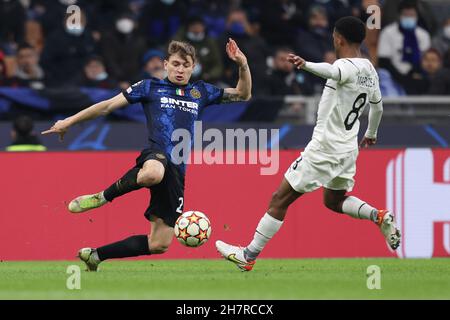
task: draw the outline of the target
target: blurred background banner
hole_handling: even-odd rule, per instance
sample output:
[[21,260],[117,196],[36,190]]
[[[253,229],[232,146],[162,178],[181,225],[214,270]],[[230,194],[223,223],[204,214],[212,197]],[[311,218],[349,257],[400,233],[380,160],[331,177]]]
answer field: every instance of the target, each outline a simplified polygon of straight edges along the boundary
[[[145,124],[137,122],[108,122],[101,119],[72,127],[62,143],[53,136],[45,136],[41,137],[42,142],[49,150],[62,151],[77,151],[84,150],[88,151],[111,150],[138,150],[144,148],[147,141]],[[413,124],[402,123],[398,124],[381,124],[378,143],[374,148],[423,147],[431,147],[448,148],[450,140],[450,133],[449,126],[444,123],[431,125],[427,124]],[[249,130],[265,130],[278,129],[280,133],[278,145],[279,149],[294,149],[306,147],[311,138],[314,127],[313,125],[306,125],[247,122],[232,123],[224,122],[202,122],[202,134],[211,129],[217,129],[225,138],[227,130],[243,129],[245,133]],[[0,125],[0,136],[5,138],[0,143],[0,149],[4,150],[8,146],[13,124],[4,123]],[[52,122],[37,122],[34,129],[38,133],[52,126]],[[204,141],[203,148],[212,142]],[[245,143],[245,148],[250,148],[249,143]],[[362,127],[366,128],[365,120]],[[361,130],[361,135],[366,131]]]
[[[383,208],[389,205],[397,214],[403,238],[401,248],[395,253],[390,250],[374,224],[351,219],[329,211],[322,205],[322,192],[317,192],[306,195],[292,206],[287,216],[287,223],[262,254],[264,258],[357,257],[427,257],[450,257],[450,207],[448,195],[450,191],[450,151],[443,149],[394,149],[375,151],[363,151],[358,161],[357,185],[354,194],[371,200],[374,205]],[[149,227],[143,215],[150,199],[148,190],[142,190],[116,200],[113,205],[108,205],[91,213],[77,216],[67,212],[66,205],[75,195],[99,191],[114,180],[134,162],[137,152],[79,152],[69,153],[1,154],[0,159],[0,171],[3,181],[15,181],[6,188],[2,188],[2,207],[0,213],[1,232],[0,237],[0,255],[3,260],[53,260],[72,259],[80,246],[95,246],[129,235],[147,233]],[[266,202],[259,199],[268,199],[279,183],[286,168],[297,158],[300,150],[281,151],[280,160],[280,171],[274,176],[260,176],[260,165],[192,165],[188,167],[185,210],[199,210],[207,213],[213,225],[212,238],[201,250],[189,249],[176,243],[163,258],[196,259],[217,258],[214,242],[218,239],[231,240],[238,244],[248,243],[258,221],[259,213],[266,211]],[[431,199],[422,207],[419,199]],[[28,192],[25,201],[23,197],[24,186]],[[316,233],[319,226],[320,236]]]

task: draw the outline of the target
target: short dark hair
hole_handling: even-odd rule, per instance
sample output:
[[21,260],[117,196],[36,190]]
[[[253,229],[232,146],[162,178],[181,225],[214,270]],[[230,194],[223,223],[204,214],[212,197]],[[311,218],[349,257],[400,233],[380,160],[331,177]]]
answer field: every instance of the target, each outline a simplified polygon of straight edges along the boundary
[[186,42],[176,41],[171,41],[168,47],[167,57],[167,61],[171,56],[175,54],[179,54],[183,59],[187,60],[187,57],[190,56],[193,60],[194,64],[196,61],[196,51],[194,47],[190,44]]
[[198,16],[194,15],[194,16],[189,17],[186,24],[188,27],[193,25],[199,23],[203,25],[205,25],[205,23],[204,19],[200,16]]
[[398,7],[398,12],[400,13],[402,10],[407,9],[415,9],[417,12],[417,1],[415,0],[404,0],[402,1],[401,1]]
[[274,51],[274,55],[275,55],[281,52],[294,53],[294,50],[291,48],[287,46],[278,46],[280,47],[276,47]]
[[335,26],[335,30],[341,35],[350,43],[361,44],[364,40],[366,36],[366,27],[364,23],[358,18],[351,16],[341,18],[336,22]]
[[17,51],[25,50],[26,49],[30,49],[35,50],[35,48],[33,46],[26,42],[23,42],[18,45]]
[[25,137],[30,135],[33,130],[34,126],[33,120],[29,116],[23,115],[18,117],[14,120],[13,127],[16,132],[18,136]]
[[87,56],[89,57],[85,60],[85,64],[84,65],[86,66],[91,63],[93,62],[97,62],[103,65],[105,65],[104,60],[101,56],[95,55],[90,55],[92,56]]
[[440,60],[442,61],[443,59],[441,52],[435,48],[431,47],[433,48],[430,48],[424,52],[422,57],[423,57],[428,54],[433,54],[437,55]]

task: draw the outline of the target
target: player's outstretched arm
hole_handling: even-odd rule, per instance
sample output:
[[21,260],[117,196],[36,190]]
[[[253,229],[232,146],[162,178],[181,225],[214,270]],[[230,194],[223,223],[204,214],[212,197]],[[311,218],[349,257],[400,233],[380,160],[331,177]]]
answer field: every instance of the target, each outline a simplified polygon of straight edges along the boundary
[[238,64],[239,68],[239,80],[236,88],[228,88],[224,90],[224,94],[222,100],[223,103],[228,102],[243,101],[247,101],[251,99],[252,91],[252,79],[250,70],[246,56],[242,52],[239,48],[237,44],[233,39],[229,39],[229,41],[226,46],[226,51],[229,58]]
[[306,71],[314,74],[325,79],[331,79],[337,81],[341,81],[341,77],[342,77],[340,69],[336,66],[328,63],[318,63],[308,62],[302,58],[293,54],[289,54],[288,61],[295,65],[297,69]]
[[108,100],[103,101],[83,110],[76,114],[63,120],[56,122],[49,130],[42,132],[42,135],[53,134],[58,134],[60,138],[60,141],[62,141],[68,129],[72,126],[78,123],[89,120],[94,119],[101,116],[105,116],[117,109],[128,105],[128,102],[122,93]]

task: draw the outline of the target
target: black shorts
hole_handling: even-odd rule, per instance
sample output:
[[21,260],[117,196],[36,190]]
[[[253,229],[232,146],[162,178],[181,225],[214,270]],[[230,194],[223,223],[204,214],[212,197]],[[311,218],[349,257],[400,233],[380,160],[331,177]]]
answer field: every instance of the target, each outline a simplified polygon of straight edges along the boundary
[[162,181],[157,185],[150,187],[151,197],[149,206],[145,212],[145,217],[150,221],[152,221],[152,217],[157,217],[162,219],[169,227],[174,227],[176,221],[183,212],[184,204],[185,175],[181,168],[168,161],[167,157],[163,152],[153,149],[145,149],[136,160],[136,168],[142,168],[145,162],[149,160],[155,160],[161,162],[166,170]]

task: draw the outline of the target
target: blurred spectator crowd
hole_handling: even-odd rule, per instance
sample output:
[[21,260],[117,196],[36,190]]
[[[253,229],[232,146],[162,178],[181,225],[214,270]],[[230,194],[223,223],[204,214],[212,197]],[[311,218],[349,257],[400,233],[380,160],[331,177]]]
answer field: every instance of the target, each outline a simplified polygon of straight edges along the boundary
[[[310,61],[334,63],[336,57],[333,49],[332,27],[338,18],[352,14],[366,21],[369,17],[365,10],[372,4],[382,7],[382,30],[369,30],[363,52],[379,69],[382,88],[385,95],[425,94],[450,95],[450,11],[450,3],[437,9],[429,1],[412,0],[228,0],[0,0],[0,86],[38,89],[73,86],[110,89],[127,87],[138,80],[151,76],[164,77],[163,62],[167,43],[172,39],[190,41],[198,51],[199,61],[194,72],[194,80],[202,79],[224,87],[236,84],[238,70],[225,55],[225,42],[230,37],[234,38],[248,57],[254,79],[254,96],[272,96],[293,94],[312,95],[320,93],[323,87],[323,81],[306,73],[296,71],[285,59],[293,51]],[[75,4],[82,9],[80,27],[71,28],[68,20],[67,7]]]

